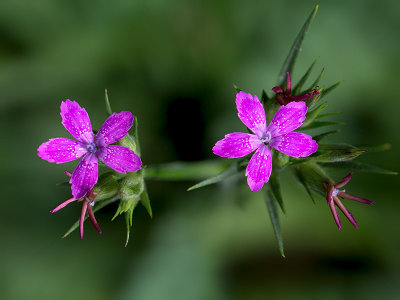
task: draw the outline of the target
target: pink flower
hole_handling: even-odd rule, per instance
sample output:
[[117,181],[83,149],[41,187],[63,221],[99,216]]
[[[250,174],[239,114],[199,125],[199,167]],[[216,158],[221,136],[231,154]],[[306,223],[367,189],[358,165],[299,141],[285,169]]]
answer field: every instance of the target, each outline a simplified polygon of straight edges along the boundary
[[328,204],[330,208],[335,221],[339,229],[341,229],[341,225],[338,213],[335,206],[339,208],[347,218],[356,228],[359,228],[354,218],[351,213],[347,210],[341,202],[338,196],[363,203],[371,205],[374,203],[366,199],[360,198],[350,194],[346,193],[345,190],[338,190],[345,186],[350,180],[353,174],[352,172],[345,177],[336,183],[330,185],[326,185],[326,196]]
[[311,93],[293,96],[291,94],[291,79],[289,73],[288,71],[287,74],[287,80],[286,91],[284,91],[282,87],[277,86],[272,88],[272,89],[276,94],[276,99],[280,105],[285,105],[293,101],[304,101],[315,96],[315,95],[319,94],[319,90],[317,89],[313,89],[315,90]]
[[83,157],[75,169],[70,180],[71,186],[72,194],[75,199],[79,199],[85,196],[97,182],[98,178],[98,159],[102,160],[105,164],[119,173],[134,172],[141,168],[142,163],[139,157],[133,151],[126,147],[115,145],[111,145],[126,136],[133,123],[134,116],[129,111],[123,111],[119,113],[113,113],[104,123],[94,137],[89,117],[85,109],[80,107],[78,103],[68,99],[61,103],[61,111],[62,123],[67,130],[77,141],[64,138],[54,138],[40,145],[38,149],[38,156],[49,162],[62,163],[68,162]]
[[239,92],[236,96],[236,103],[239,119],[255,134],[235,132],[225,135],[225,138],[217,142],[213,149],[214,154],[222,157],[233,158],[243,157],[256,150],[249,162],[246,171],[247,181],[249,186],[252,191],[258,191],[263,187],[264,183],[268,182],[272,168],[272,162],[271,147],[289,156],[296,157],[305,157],[310,155],[318,149],[318,144],[309,135],[292,131],[300,127],[305,119],[307,108],[305,102],[292,102],[286,105],[281,106],[267,127],[267,123],[263,106],[259,101],[257,97],[244,92]]
[[[83,203],[81,213],[79,226],[81,239],[83,239],[84,228],[83,227],[84,222],[86,214],[86,210],[93,225],[100,234],[102,234],[102,232],[95,218],[94,213],[92,209],[92,205],[94,204],[94,199],[96,198],[96,194],[94,193],[92,189],[90,189],[85,196],[83,200]],[[70,203],[78,200],[73,197],[65,201],[49,212],[54,213],[58,211],[63,208]],[[71,177],[71,173],[70,173],[66,171],[64,172],[67,176]]]

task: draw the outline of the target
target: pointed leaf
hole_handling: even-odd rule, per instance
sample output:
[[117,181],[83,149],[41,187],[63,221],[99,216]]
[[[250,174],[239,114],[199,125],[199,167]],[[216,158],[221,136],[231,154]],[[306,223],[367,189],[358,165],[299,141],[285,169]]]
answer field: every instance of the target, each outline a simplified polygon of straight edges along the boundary
[[280,72],[277,86],[283,86],[284,83],[286,79],[286,74],[287,72],[291,73],[295,64],[298,55],[301,49],[301,46],[305,36],[316,14],[318,9],[318,5],[316,5],[304,24],[296,38],[292,46],[286,59]]
[[219,174],[213,177],[207,179],[196,184],[197,185],[192,186],[186,190],[189,191],[194,190],[205,186],[220,182],[239,173],[241,170],[236,163],[233,163],[230,167]]
[[366,150],[355,147],[351,145],[345,144],[319,144],[318,150],[315,155],[314,155],[309,159],[315,162],[331,162],[329,163],[344,161],[351,160],[362,154],[366,152]]
[[271,189],[271,193],[274,198],[278,203],[283,213],[286,214],[286,210],[285,209],[281,192],[278,174],[273,170],[272,171],[269,180],[269,188]]
[[306,189],[314,191],[322,195],[325,195],[325,183],[332,183],[332,181],[329,177],[321,167],[315,163],[311,161],[306,162],[302,163],[291,166],[292,171],[294,171],[296,176],[301,179],[300,182],[307,187]]
[[324,103],[321,103],[318,107],[311,111],[307,112],[305,121],[304,121],[302,126],[299,128],[307,128],[307,127],[312,125],[313,121],[317,118],[320,113],[328,107],[328,105],[325,101]]
[[129,241],[130,235],[130,228],[131,228],[133,223],[132,220],[133,212],[134,208],[131,209],[125,213],[126,231],[126,236],[125,247],[127,247]]
[[330,113],[320,114],[317,116],[317,120],[318,119],[326,117],[340,114],[340,112],[332,112]]
[[308,78],[311,72],[319,58],[320,57],[316,58],[306,72],[296,85],[294,89],[292,90],[292,94],[294,95],[298,95],[300,92],[304,84]]
[[313,135],[313,139],[317,141],[318,142],[322,140],[324,138],[330,135],[335,134],[340,132],[340,129],[335,130],[330,131],[314,136]]
[[381,174],[390,175],[398,175],[398,173],[397,172],[385,169],[372,165],[365,163],[353,161],[341,161],[343,162],[329,163],[320,163],[320,165],[326,168],[338,168],[342,169],[356,170],[366,172]]
[[278,212],[275,204],[275,200],[270,189],[267,189],[266,194],[266,203],[270,217],[275,236],[278,242],[279,249],[282,256],[285,257],[283,243],[283,241],[280,227],[279,220]]
[[235,93],[238,93],[242,91],[236,84],[233,84],[233,87],[235,91]]
[[308,93],[310,92],[317,87],[318,87],[318,85],[321,79],[324,72],[324,68],[323,68],[317,77],[314,81],[309,87],[309,88],[302,92],[301,91],[302,95],[304,93]]
[[105,89],[105,99],[106,111],[109,116],[112,115],[113,112],[112,111],[111,106],[109,101],[107,89]]
[[304,129],[310,129],[323,127],[327,126],[338,125],[344,125],[346,124],[342,122],[326,121],[315,121],[305,127],[301,127],[302,131]]
[[301,169],[297,168],[293,168],[294,172],[295,175],[298,180],[303,186],[313,202],[315,205],[315,200],[311,192],[311,188],[308,184],[305,176],[301,171]]
[[325,96],[331,92],[340,85],[343,81],[342,79],[341,81],[340,81],[325,89],[321,92],[321,99],[325,97]]

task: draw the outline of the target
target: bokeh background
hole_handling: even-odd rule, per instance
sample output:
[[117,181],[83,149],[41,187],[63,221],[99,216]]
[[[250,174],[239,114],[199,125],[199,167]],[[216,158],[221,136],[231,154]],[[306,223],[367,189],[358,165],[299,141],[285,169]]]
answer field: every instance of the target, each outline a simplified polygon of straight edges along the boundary
[[[74,170],[75,162],[64,165],[50,164],[36,157],[36,149],[41,143],[52,137],[69,137],[60,122],[59,105],[66,98],[77,100],[89,111],[94,128],[98,128],[106,118],[103,89],[108,88],[114,111],[131,110],[139,119],[143,160],[146,165],[177,160],[187,161],[214,158],[210,148],[226,133],[244,129],[236,114],[232,82],[249,92],[260,95],[262,88],[269,90],[276,84],[278,72],[298,31],[315,4],[311,1],[161,1],[1,0],[0,5],[0,65],[1,205],[0,299],[264,299],[270,298],[291,299],[393,299],[400,297],[399,220],[399,177],[357,172],[346,190],[376,202],[372,207],[346,201],[345,205],[353,212],[361,228],[355,229],[342,217],[343,229],[338,231],[323,197],[314,205],[290,174],[283,174],[283,194],[288,212],[281,220],[287,258],[280,257],[262,194],[250,192],[243,178],[235,187],[224,185],[212,186],[189,193],[185,191],[193,182],[149,182],[148,187],[155,217],[151,221],[142,206],[136,207],[130,244],[124,248],[125,230],[123,217],[110,222],[116,208],[112,206],[96,214],[103,231],[101,237],[88,222],[83,241],[77,231],[65,239],[59,238],[79,216],[81,206],[74,203],[53,216],[48,211],[70,196],[70,190],[54,185],[64,180],[63,169]],[[314,76],[324,67],[325,73],[322,84],[327,86],[339,80],[345,81],[329,98],[329,110],[343,112],[334,119],[348,123],[340,134],[330,139],[357,145],[391,142],[392,150],[368,154],[360,159],[399,172],[400,138],[399,61],[399,1],[360,1],[319,1],[320,9],[306,39],[292,77],[296,82],[314,58],[320,57]],[[332,174],[337,180],[347,174],[344,170]]]

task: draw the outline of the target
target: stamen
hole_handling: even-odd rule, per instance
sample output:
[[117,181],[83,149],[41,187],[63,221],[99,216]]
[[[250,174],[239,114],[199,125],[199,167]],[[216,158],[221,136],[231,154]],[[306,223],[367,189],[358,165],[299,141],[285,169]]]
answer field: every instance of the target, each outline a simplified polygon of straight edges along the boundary
[[92,153],[96,153],[97,149],[96,145],[93,141],[92,143],[86,145],[86,150],[87,148],[88,152]]

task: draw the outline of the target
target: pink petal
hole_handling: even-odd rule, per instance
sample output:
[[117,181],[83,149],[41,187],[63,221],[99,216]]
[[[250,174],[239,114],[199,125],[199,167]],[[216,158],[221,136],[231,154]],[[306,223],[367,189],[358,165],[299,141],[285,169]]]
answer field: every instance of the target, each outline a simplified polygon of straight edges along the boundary
[[271,137],[281,136],[290,132],[300,127],[305,119],[305,116],[307,111],[307,107],[304,101],[298,102],[290,102],[289,104],[281,106],[277,112],[272,119],[268,127],[268,131],[271,133]]
[[110,116],[106,120],[96,135],[95,140],[97,144],[101,146],[108,145],[120,140],[127,135],[128,131],[132,126],[134,118],[133,114],[127,111],[123,111],[119,113],[114,113]]
[[241,91],[241,92],[237,93],[236,98],[236,103],[238,111],[238,115],[241,121],[253,132],[260,137],[266,130],[266,121],[265,114],[263,106],[258,99],[257,96],[252,97],[252,95]]
[[47,161],[53,163],[58,163],[56,164],[68,162],[79,158],[84,155],[87,151],[79,142],[64,138],[54,138],[40,145],[38,149],[38,156]]
[[257,149],[261,143],[259,139],[256,135],[244,133],[235,132],[230,134],[225,135],[225,138],[217,142],[213,149],[213,153],[221,157],[236,158],[245,156]]
[[81,213],[80,220],[79,224],[80,234],[81,239],[83,239],[84,231],[84,222],[86,214],[87,209],[90,204],[88,204],[88,201],[84,200],[83,203]]
[[313,137],[303,133],[291,132],[285,135],[273,138],[270,142],[270,146],[287,155],[294,157],[306,157],[312,154],[317,151],[318,145],[316,141],[311,138]]
[[72,193],[75,199],[79,199],[85,196],[88,191],[97,183],[98,175],[98,160],[96,156],[91,153],[87,153],[79,163],[75,169],[70,180]]
[[71,198],[67,200],[62,203],[52,210],[51,209],[50,213],[54,213],[63,208],[67,205],[72,202],[77,201],[77,199],[73,198]]
[[264,183],[268,182],[271,173],[272,167],[272,160],[271,151],[268,146],[262,145],[258,149],[255,153],[250,160],[246,170],[247,181],[249,186],[252,191],[258,191],[263,187]]
[[80,107],[78,103],[74,101],[67,100],[61,103],[61,111],[62,123],[67,130],[73,137],[82,142],[89,143],[93,142],[93,133],[89,117],[85,109]]
[[141,168],[142,164],[140,157],[127,147],[114,145],[108,145],[99,151],[98,157],[108,166],[116,171],[120,173],[133,172],[137,171]]

